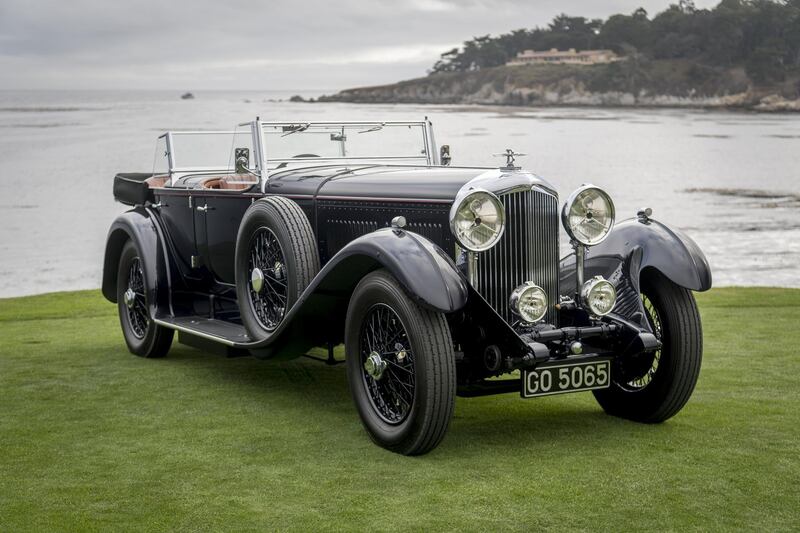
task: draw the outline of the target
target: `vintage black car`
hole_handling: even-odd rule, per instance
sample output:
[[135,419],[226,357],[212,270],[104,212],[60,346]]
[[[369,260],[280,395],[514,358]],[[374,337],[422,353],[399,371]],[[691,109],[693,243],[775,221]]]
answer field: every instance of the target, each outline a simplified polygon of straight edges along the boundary
[[[130,351],[146,358],[166,355],[176,330],[182,343],[235,356],[251,354],[259,358],[300,357],[314,347],[327,347],[332,364],[334,347],[344,342],[349,386],[364,427],[375,443],[401,454],[424,454],[440,444],[452,417],[455,397],[517,392],[526,397],[592,390],[601,407],[610,414],[645,423],[661,422],[675,415],[689,399],[699,374],[702,352],[701,323],[692,292],[711,288],[711,272],[703,253],[688,236],[653,219],[649,208],[616,225],[614,205],[607,192],[586,184],[570,195],[560,210],[557,191],[547,181],[514,165],[514,152],[507,150],[505,165],[496,169],[452,166],[449,146],[436,147],[431,122],[265,122],[257,119],[232,131],[170,132],[160,136],[153,173],[116,175],[114,186],[115,199],[133,207],[113,222],[107,240],[102,287],[106,299],[117,304],[124,338]],[[559,260],[559,221],[569,235],[574,252]]]

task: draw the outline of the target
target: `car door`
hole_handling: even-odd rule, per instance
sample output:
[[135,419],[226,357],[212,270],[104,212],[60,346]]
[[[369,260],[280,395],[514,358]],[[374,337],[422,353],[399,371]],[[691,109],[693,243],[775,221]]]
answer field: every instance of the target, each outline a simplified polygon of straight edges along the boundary
[[192,272],[192,258],[197,255],[197,251],[195,235],[195,216],[191,197],[189,191],[183,190],[170,191],[162,190],[157,196],[157,202],[160,206],[159,211],[170,240],[174,248],[178,267],[185,276]]
[[213,275],[216,281],[227,284],[235,284],[235,257],[236,239],[240,223],[245,212],[252,202],[254,197],[244,195],[238,191],[226,191],[215,195],[205,194],[195,198],[194,220],[196,240],[196,247],[202,263]]

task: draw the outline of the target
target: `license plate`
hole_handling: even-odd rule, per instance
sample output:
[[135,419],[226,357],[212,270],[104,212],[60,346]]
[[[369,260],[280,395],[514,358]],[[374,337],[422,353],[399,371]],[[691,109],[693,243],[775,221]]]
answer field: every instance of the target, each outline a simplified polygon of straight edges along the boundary
[[535,369],[523,371],[521,396],[526,398],[606,388],[610,386],[610,359],[594,359],[590,361],[557,362],[540,364]]

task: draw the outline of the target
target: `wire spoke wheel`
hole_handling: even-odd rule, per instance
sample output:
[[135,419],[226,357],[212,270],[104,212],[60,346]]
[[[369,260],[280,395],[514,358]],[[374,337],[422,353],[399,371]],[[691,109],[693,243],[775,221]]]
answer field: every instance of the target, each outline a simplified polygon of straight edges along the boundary
[[[627,377],[628,381],[622,385],[624,389],[632,391],[642,390],[651,383],[658,370],[662,354],[662,348],[659,349],[649,354],[642,364],[636,365],[634,372],[629,372]],[[653,333],[658,340],[663,342],[663,324],[658,311],[650,298],[645,294],[641,294],[642,303],[645,310],[646,318],[651,328]]]
[[615,359],[612,375],[613,383],[611,387],[593,391],[595,397],[606,413],[644,423],[660,423],[672,417],[680,411],[689,399],[696,384],[702,360],[702,329],[700,317],[692,292],[656,272],[650,272],[642,276],[640,293],[643,314],[652,333],[661,343],[659,348],[652,351],[629,354]]
[[137,339],[142,339],[145,337],[149,323],[149,313],[147,307],[145,296],[144,279],[140,257],[135,257],[131,262],[128,274],[127,285],[127,289],[125,293],[127,311],[127,315],[132,332]]
[[127,241],[122,248],[117,268],[116,287],[116,300],[120,324],[126,344],[130,352],[140,357],[164,357],[170,349],[174,334],[173,330],[160,325],[151,318],[151,306],[154,310],[159,305],[155,291],[148,294],[144,270],[146,266],[147,257],[141,254],[133,241]]
[[386,304],[375,304],[368,311],[362,325],[359,342],[363,380],[370,400],[377,414],[386,422],[394,425],[403,422],[408,415],[414,402],[415,386],[414,356],[406,329],[395,311]]
[[[291,309],[312,281],[319,271],[318,243],[305,213],[299,205],[290,199],[271,195],[253,202],[244,214],[237,233],[234,263],[237,305],[239,309],[241,321],[250,340],[257,341],[270,337],[283,322]],[[308,336],[309,348],[313,345]]]
[[288,293],[286,262],[282,248],[275,234],[269,228],[261,227],[252,236],[249,249],[248,270],[249,275],[248,292],[253,313],[261,326],[268,331],[274,330],[282,320],[287,309]]
[[455,358],[450,330],[445,315],[423,307],[408,296],[399,282],[387,270],[379,269],[368,274],[358,283],[350,299],[345,324],[345,339],[347,378],[356,408],[366,431],[377,444],[396,453],[415,455],[426,453],[436,447],[444,437],[452,417],[456,392]]

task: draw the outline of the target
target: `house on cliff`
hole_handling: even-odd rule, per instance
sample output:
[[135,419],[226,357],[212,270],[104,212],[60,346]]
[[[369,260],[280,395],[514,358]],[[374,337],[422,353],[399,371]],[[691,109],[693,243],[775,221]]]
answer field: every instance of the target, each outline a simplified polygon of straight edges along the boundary
[[563,64],[586,65],[601,64],[614,62],[624,59],[610,50],[589,50],[577,51],[573,48],[565,51],[560,51],[554,48],[547,51],[542,51],[526,50],[517,54],[515,58],[505,64],[509,66],[514,66],[536,64]]

